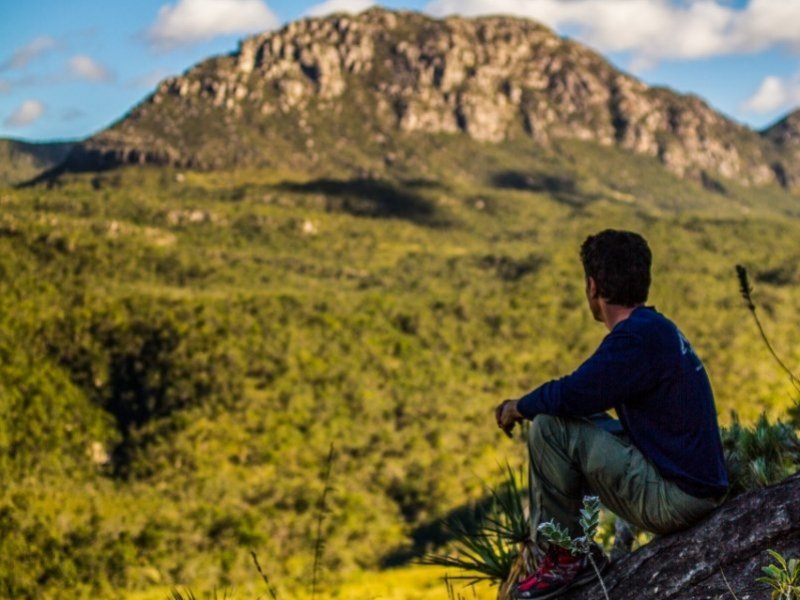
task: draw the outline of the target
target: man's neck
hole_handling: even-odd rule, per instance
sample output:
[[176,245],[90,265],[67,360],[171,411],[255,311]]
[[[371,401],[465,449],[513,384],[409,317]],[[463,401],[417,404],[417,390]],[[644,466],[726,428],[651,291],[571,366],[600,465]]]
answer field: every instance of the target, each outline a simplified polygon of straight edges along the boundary
[[610,332],[619,323],[628,318],[635,309],[644,305],[642,304],[638,304],[631,307],[606,303],[601,301],[601,310],[602,320]]

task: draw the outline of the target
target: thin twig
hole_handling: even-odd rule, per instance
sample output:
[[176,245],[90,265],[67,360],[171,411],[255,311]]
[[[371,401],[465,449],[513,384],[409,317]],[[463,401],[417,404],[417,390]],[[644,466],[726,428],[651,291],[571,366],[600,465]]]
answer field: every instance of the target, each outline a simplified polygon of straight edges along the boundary
[[735,600],[739,600],[731,586],[728,581],[721,566],[720,567],[720,572],[722,576],[724,582],[730,593],[731,593]]
[[604,596],[606,600],[610,600],[607,589],[605,585],[601,574],[591,554],[591,553],[587,554],[588,559],[594,570],[600,583]]

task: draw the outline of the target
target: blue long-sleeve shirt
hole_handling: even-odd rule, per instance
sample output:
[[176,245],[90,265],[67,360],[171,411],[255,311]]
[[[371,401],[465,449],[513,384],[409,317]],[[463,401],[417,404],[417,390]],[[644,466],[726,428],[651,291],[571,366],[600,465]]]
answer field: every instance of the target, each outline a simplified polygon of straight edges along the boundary
[[572,374],[544,384],[520,399],[518,409],[523,416],[532,419],[538,414],[573,417],[581,417],[614,408],[630,440],[657,468],[664,477],[673,481],[684,491],[696,497],[708,497],[723,494],[728,484],[712,389],[704,367],[687,340],[673,323],[653,308],[643,306],[636,309],[607,335],[593,355]]

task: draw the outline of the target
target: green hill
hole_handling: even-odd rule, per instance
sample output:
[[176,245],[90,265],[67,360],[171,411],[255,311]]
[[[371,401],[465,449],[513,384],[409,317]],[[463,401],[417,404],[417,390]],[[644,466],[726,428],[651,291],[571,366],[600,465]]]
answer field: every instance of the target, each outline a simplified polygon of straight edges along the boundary
[[798,199],[777,186],[752,189],[721,178],[713,185],[675,178],[657,160],[586,142],[562,142],[556,149],[532,148],[526,140],[486,143],[459,136],[410,134],[397,147],[399,167],[383,177],[346,171],[235,170],[200,173],[144,166],[62,177],[49,186],[0,191],[0,303],[0,591],[13,598],[87,597],[164,597],[166,586],[186,583],[198,590],[233,584],[246,598],[261,584],[249,560],[252,548],[285,598],[307,591],[327,449],[335,447],[329,511],[323,522],[322,580],[330,591],[440,542],[436,519],[482,497],[484,482],[496,479],[498,461],[524,462],[524,446],[499,434],[491,417],[494,404],[574,368],[605,335],[586,310],[577,248],[587,235],[606,227],[633,228],[647,236],[655,253],[653,304],[676,320],[701,354],[712,377],[723,422],[734,408],[748,421],[764,410],[779,416],[791,402],[790,388],[762,346],[740,299],[732,266],[745,263],[754,277],[765,326],[790,365],[800,361],[796,335],[800,302]]

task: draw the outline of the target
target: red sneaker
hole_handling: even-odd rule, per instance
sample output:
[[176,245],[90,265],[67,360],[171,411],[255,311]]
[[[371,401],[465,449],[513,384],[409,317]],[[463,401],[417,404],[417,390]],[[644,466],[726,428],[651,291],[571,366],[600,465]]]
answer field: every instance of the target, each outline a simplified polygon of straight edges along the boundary
[[[591,580],[596,575],[586,556],[574,556],[565,549],[551,546],[536,572],[515,586],[515,600],[543,600],[558,596],[571,588],[576,587]],[[600,553],[602,563],[598,563],[598,568],[602,571],[607,564],[604,555]]]

